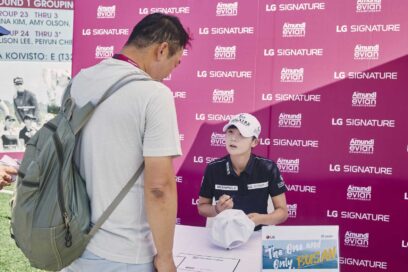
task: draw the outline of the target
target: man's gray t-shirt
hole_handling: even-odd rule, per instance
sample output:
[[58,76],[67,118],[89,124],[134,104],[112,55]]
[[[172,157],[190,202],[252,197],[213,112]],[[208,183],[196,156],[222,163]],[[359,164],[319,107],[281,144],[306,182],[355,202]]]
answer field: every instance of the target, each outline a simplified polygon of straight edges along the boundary
[[[142,163],[144,157],[179,156],[181,152],[174,100],[173,96],[169,88],[157,81],[150,80],[146,81],[137,81],[126,85],[97,107],[92,117],[81,132],[81,140],[76,153],[76,161],[80,168],[80,172],[86,181],[88,194],[91,200],[92,222],[96,221]],[[142,263],[151,262],[156,252],[154,246],[151,233],[145,213],[143,188],[144,182],[142,174],[138,181],[89,243],[87,249],[99,256],[114,261],[128,263]],[[110,86],[126,74],[134,73],[141,78],[150,78],[147,74],[129,63],[114,59],[107,59],[96,65],[81,71],[74,79],[72,87],[72,95],[79,106],[85,105],[89,100],[97,101]]]

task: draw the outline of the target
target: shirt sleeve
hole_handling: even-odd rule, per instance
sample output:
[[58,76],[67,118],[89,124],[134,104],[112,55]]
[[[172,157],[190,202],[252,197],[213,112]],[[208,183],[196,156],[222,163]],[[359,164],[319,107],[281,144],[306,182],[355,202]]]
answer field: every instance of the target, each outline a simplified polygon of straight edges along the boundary
[[269,193],[271,197],[273,197],[281,194],[286,192],[287,190],[285,183],[281,174],[276,164],[274,163],[273,163],[271,171],[272,172],[271,179],[269,183]]
[[182,154],[180,144],[179,134],[174,99],[170,90],[166,88],[161,88],[156,95],[152,96],[146,108],[146,117],[145,130],[143,142],[143,156],[177,156]]
[[203,178],[200,191],[199,196],[211,199],[214,197],[214,188],[213,184],[214,182],[211,177],[210,172],[211,171],[209,166],[207,166]]

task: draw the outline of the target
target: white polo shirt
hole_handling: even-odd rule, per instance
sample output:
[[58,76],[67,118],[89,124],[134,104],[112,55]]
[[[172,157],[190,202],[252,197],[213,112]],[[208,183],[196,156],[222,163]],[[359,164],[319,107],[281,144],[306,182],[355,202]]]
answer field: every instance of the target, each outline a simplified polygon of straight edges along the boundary
[[[150,80],[133,82],[123,87],[96,108],[94,114],[82,131],[81,141],[76,152],[78,165],[87,185],[87,191],[91,201],[92,219],[93,224],[112,201],[141,164],[144,156],[179,156],[181,152],[174,100],[169,88],[157,81]],[[151,262],[156,252],[145,213],[143,188],[144,182],[143,173],[137,182],[89,243],[87,249],[99,256],[114,261],[128,263],[142,263]],[[71,93],[76,102],[80,106],[85,105],[88,101],[101,97],[108,87],[124,75],[133,72],[141,78],[149,78],[146,73],[127,62],[114,59],[107,59],[96,65],[83,70],[74,78]]]

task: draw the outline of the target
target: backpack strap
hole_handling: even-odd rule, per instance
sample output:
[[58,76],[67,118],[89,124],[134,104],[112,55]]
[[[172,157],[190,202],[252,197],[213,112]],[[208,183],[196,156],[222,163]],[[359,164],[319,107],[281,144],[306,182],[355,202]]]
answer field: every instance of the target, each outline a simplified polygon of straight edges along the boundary
[[72,82],[73,80],[71,79],[68,84],[64,91],[63,96],[61,101],[61,105],[65,104],[63,103],[69,98],[67,97],[71,97],[71,90]]
[[97,231],[103,224],[112,213],[117,206],[118,206],[121,201],[127,194],[140,176],[144,168],[144,162],[143,162],[136,172],[122,189],[112,202],[102,214],[96,222],[92,227],[88,234],[88,239],[91,239]]
[[[67,111],[65,116],[69,119],[74,133],[76,135],[90,119],[96,107],[102,103],[114,93],[125,85],[133,81],[150,81],[150,78],[137,78],[133,72],[124,76],[109,87],[97,102],[90,101],[82,107],[77,109],[74,107],[75,103],[70,94],[71,88],[71,82],[68,86],[64,95],[64,110],[61,106],[62,111]],[[112,213],[114,210],[128,193],[142,173],[144,168],[144,163],[143,161],[138,169],[110,204],[90,230],[87,237],[89,241]],[[72,107],[68,108],[69,103],[71,103]]]
[[70,88],[67,88],[66,93],[68,93],[65,101],[64,99],[64,105],[61,109],[66,112],[65,113],[66,118],[70,120],[71,126],[75,136],[89,120],[92,116],[95,109],[98,106],[113,94],[127,84],[134,81],[149,81],[153,79],[147,78],[140,78],[136,77],[134,73],[126,75],[114,83],[109,87],[98,101],[90,101],[81,108],[70,107],[71,105],[75,106],[75,101],[70,95]]

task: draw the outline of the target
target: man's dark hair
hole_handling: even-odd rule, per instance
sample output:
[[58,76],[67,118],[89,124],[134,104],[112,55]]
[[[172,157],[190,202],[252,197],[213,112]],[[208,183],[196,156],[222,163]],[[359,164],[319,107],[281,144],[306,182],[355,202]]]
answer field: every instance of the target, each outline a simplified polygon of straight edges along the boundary
[[177,17],[160,13],[153,13],[143,18],[134,28],[128,40],[125,45],[128,46],[132,45],[138,48],[144,48],[153,44],[158,43],[167,42],[169,45],[169,52],[170,56],[174,55],[179,50],[190,44],[191,37],[187,31],[186,31]]

